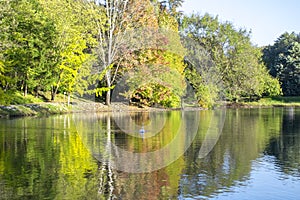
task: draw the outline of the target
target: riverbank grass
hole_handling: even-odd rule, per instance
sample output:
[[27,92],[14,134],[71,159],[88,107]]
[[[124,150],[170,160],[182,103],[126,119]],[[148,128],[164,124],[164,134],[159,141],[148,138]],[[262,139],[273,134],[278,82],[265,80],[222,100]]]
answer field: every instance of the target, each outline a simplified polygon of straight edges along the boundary
[[250,106],[258,106],[275,107],[300,107],[300,97],[271,97],[269,98],[263,98],[255,102],[247,102],[242,104],[244,104]]
[[70,112],[71,110],[70,106],[65,105],[67,104],[59,103],[36,103],[32,104],[16,105],[4,106],[0,106],[0,117],[6,117],[11,116],[9,117],[26,116],[45,115],[57,114],[61,114]]
[[[56,114],[70,113],[77,112],[89,112],[93,111],[102,112],[110,112],[114,110],[139,110],[137,107],[136,109],[131,106],[115,104],[112,105],[114,109],[108,107],[103,104],[90,101],[77,97],[72,97],[71,101],[73,105],[67,105],[65,97],[63,95],[59,95],[56,102],[44,102],[41,98],[37,98],[29,94],[27,97],[19,96],[22,94],[17,94],[15,97],[11,97],[15,105],[0,105],[0,117],[25,116],[45,115]],[[257,101],[253,102],[230,103],[226,106],[235,108],[252,107],[252,108],[257,107],[300,107],[300,97],[274,97],[270,98],[263,98]]]

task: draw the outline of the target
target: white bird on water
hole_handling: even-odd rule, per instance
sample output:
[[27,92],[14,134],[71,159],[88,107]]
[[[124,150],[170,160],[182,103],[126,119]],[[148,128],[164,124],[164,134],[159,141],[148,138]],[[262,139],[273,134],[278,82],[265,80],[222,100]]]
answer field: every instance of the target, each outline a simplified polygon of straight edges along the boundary
[[145,132],[144,126],[142,126],[142,127],[139,131],[140,134],[144,134]]

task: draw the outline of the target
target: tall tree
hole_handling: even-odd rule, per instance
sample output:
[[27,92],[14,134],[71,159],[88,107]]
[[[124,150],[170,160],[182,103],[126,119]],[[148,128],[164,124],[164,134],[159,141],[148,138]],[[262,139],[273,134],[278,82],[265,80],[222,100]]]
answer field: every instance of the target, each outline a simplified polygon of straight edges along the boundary
[[289,96],[295,96],[300,95],[300,64],[299,60],[300,56],[300,48],[299,50],[300,42],[300,34],[292,33],[284,33],[275,41],[274,45],[269,45],[263,49],[263,60],[269,69],[272,76],[278,78],[281,82],[284,95]]
[[[165,9],[159,9],[160,4],[148,4],[148,8],[143,8],[148,11],[144,13],[144,18],[147,18],[150,23],[146,23],[139,17],[135,23],[144,23],[145,31],[148,32],[140,37],[144,44],[141,48],[129,55],[131,55],[129,63],[132,63],[133,68],[133,72],[128,79],[130,85],[130,89],[127,97],[131,98],[132,101],[139,104],[150,106],[160,104],[158,105],[169,107],[179,107],[181,98],[185,90],[185,84],[183,72],[185,67],[183,60],[185,50],[181,43],[178,31],[178,24],[176,18],[173,16]],[[153,10],[150,13],[149,10]]]
[[[132,65],[125,62],[130,60],[134,54],[133,52],[142,51],[148,48],[149,49],[157,44],[156,39],[158,27],[157,20],[157,16],[155,12],[155,6],[148,0],[139,1],[135,0],[107,0],[105,1],[98,1],[99,7],[105,14],[105,20],[97,21],[98,27],[98,36],[97,34],[98,43],[97,54],[100,62],[98,63],[103,73],[105,72],[104,78],[106,83],[104,88],[98,90],[101,94],[104,90],[106,93],[106,104],[110,106],[111,96],[111,91],[113,88],[118,74],[125,69],[120,69],[130,65]],[[150,44],[152,40],[154,44]]]
[[[205,49],[209,55],[213,64],[218,71],[225,93],[227,99],[230,100],[238,101],[244,98],[250,98],[254,96],[260,97],[267,92],[264,91],[269,83],[266,83],[266,80],[271,80],[264,65],[261,62],[261,57],[260,50],[251,44],[249,35],[251,34],[243,29],[236,29],[231,23],[227,22],[223,23],[219,22],[218,17],[213,17],[208,14],[201,16],[198,14],[194,14],[189,17],[185,17],[183,24],[182,33],[185,37],[189,37],[198,45]],[[275,95],[280,93],[280,91],[273,91]],[[271,82],[275,84],[276,80]]]
[[25,0],[17,1],[13,0],[11,1],[7,1],[10,7],[10,11],[5,13],[1,21],[4,23],[10,23],[1,35],[5,37],[9,41],[10,45],[5,48],[3,53],[4,65],[8,70],[7,73],[14,79],[15,87],[22,90],[25,97],[29,91],[32,91],[38,87],[38,82],[36,81],[42,73],[46,71],[46,67],[53,53],[52,46],[52,42],[55,35],[54,23],[44,15],[41,7],[37,0]]
[[127,0],[104,0],[95,2],[99,5],[98,9],[103,10],[103,13],[105,13],[105,21],[100,20],[96,20],[98,33],[97,36],[98,42],[97,53],[100,63],[101,67],[105,72],[105,77],[107,90],[106,97],[106,104],[110,106],[111,96],[111,90],[113,86],[112,83],[114,79],[111,69],[116,62],[121,53],[121,45],[123,45],[126,32],[127,26],[131,25],[130,22],[130,18],[127,13],[128,9],[129,1]]
[[159,3],[160,5],[160,10],[165,11],[166,11],[171,15],[176,18],[180,17],[183,14],[177,10],[177,9],[181,7],[183,2],[185,1],[183,0],[158,0],[160,1],[156,0],[152,0],[153,3]]
[[11,46],[11,41],[8,39],[10,34],[9,32],[10,26],[14,26],[10,20],[7,16],[12,12],[11,4],[5,1],[0,1],[0,31],[1,29],[0,36],[0,81],[0,92],[2,97],[4,96],[3,91],[7,88],[8,84],[9,76],[5,75],[8,70],[6,65],[5,64],[5,50]]
[[95,26],[91,24],[92,20],[91,15],[95,18],[99,17],[90,8],[85,6],[85,1],[80,1],[52,0],[54,1],[39,0],[43,6],[45,15],[49,17],[55,24],[56,31],[58,36],[54,42],[53,48],[55,51],[54,55],[55,59],[49,71],[51,72],[51,76],[47,81],[47,86],[50,86],[51,94],[51,100],[55,100],[55,96],[59,91],[67,93],[69,98],[74,89],[77,78],[82,74],[78,73],[83,66],[91,57],[91,53],[87,51],[88,46],[93,47],[95,41],[92,37]]

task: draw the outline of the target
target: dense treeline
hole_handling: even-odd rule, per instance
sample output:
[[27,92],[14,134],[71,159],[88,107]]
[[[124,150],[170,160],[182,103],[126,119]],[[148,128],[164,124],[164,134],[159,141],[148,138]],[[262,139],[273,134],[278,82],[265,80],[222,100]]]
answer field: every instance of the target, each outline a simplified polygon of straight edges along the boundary
[[56,93],[65,92],[69,94],[75,90],[80,91],[81,88],[75,88],[82,85],[79,80],[84,73],[77,72],[88,70],[87,62],[91,60],[93,55],[89,52],[89,48],[95,46],[96,42],[93,37],[94,29],[92,21],[93,15],[92,11],[82,6],[84,2],[72,1],[20,0],[11,0],[7,1],[1,1],[1,31],[1,50],[0,54],[2,63],[2,79],[1,84],[2,88],[5,92],[7,101],[17,91],[22,91],[25,97],[29,93],[36,95],[41,91],[51,91],[51,100],[55,100]]
[[275,41],[274,45],[270,45],[264,48],[263,52],[264,52],[263,60],[270,71],[271,75],[279,79],[282,85],[283,94],[287,96],[300,96],[300,34],[292,33],[284,33]]
[[[198,102],[202,107],[210,107],[221,97],[230,101],[239,101],[247,99],[256,99],[265,96],[275,96],[281,94],[280,81],[285,95],[299,95],[299,71],[297,67],[299,63],[299,36],[295,36],[294,46],[282,47],[283,53],[279,49],[282,45],[279,38],[274,47],[265,47],[263,56],[260,48],[253,46],[250,41],[250,33],[243,29],[237,29],[229,22],[221,23],[218,19],[207,14],[203,16],[196,14],[189,16],[183,16],[178,10],[184,0],[170,0],[166,1],[150,0],[106,0],[101,1],[79,0],[55,0],[51,1],[43,0],[0,0],[0,104],[18,103],[14,97],[18,94],[40,96],[44,94],[49,94],[48,100],[55,101],[56,95],[61,94],[91,95],[100,96],[109,106],[111,99],[111,92],[120,80],[125,79],[128,85],[127,92],[122,91],[127,98],[138,103],[150,106],[157,104],[167,107],[178,107],[183,97],[186,93],[186,86],[191,84]],[[270,76],[264,63],[269,67],[272,76]],[[292,66],[287,69],[282,69],[278,66]],[[289,70],[295,74],[287,76],[282,74],[290,74]],[[276,63],[272,62],[277,55]]]
[[[221,23],[217,17],[213,17],[207,14],[203,16],[194,13],[192,16],[184,17],[183,22],[183,32],[207,51],[209,56],[215,67],[214,74],[218,74],[220,76],[215,78],[219,80],[223,85],[219,88],[223,90],[225,98],[230,101],[238,101],[248,99],[258,98],[265,96],[279,95],[281,93],[278,81],[270,76],[266,68],[261,61],[261,50],[250,43],[250,33],[243,29],[236,29],[230,22]],[[216,83],[209,85],[206,82],[200,81],[204,74],[195,69],[195,63],[193,66],[188,68],[187,78],[190,80],[198,92],[198,97],[203,100],[204,104],[208,102],[215,102],[211,99],[217,95],[210,95],[219,91],[215,89]],[[204,60],[200,58],[195,62],[200,63],[198,60]],[[202,68],[201,64],[198,68]]]

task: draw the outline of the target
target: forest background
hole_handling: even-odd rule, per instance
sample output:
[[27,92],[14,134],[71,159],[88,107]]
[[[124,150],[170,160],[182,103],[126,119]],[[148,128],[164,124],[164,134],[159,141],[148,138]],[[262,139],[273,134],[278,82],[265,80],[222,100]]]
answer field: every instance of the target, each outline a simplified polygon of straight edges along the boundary
[[221,22],[218,17],[207,14],[202,15],[198,14],[185,15],[179,10],[184,0],[104,0],[100,1],[78,0],[0,0],[0,104],[5,105],[31,103],[45,101],[59,101],[66,96],[69,102],[72,97],[93,98],[98,101],[111,105],[113,91],[116,91],[118,86],[124,86],[118,89],[123,97],[133,104],[142,106],[181,107],[183,100],[187,103],[193,102],[204,108],[211,108],[221,101],[232,102],[258,101],[262,98],[284,96],[300,96],[300,35],[296,33],[284,33],[271,45],[260,47],[253,45],[250,39],[251,33],[245,29],[237,28],[230,22]]

